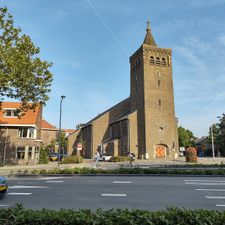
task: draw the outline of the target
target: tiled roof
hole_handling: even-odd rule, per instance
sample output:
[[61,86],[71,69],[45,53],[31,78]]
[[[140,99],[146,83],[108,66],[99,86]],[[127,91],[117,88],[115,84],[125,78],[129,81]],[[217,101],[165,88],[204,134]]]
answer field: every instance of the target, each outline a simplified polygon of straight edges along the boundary
[[13,109],[19,109],[19,108],[21,105],[21,103],[17,102],[2,102],[1,106],[0,115],[0,125],[6,124],[11,125],[18,124],[23,125],[21,124],[32,125],[30,124],[34,125],[36,124],[38,116],[40,109],[40,105],[39,105],[34,109],[36,110],[27,110],[29,111],[25,112],[25,115],[20,118],[16,117],[4,117],[4,109],[8,109],[6,108]]
[[44,129],[52,129],[57,130],[56,126],[53,125],[46,121],[47,120],[42,119],[41,124],[41,128]]

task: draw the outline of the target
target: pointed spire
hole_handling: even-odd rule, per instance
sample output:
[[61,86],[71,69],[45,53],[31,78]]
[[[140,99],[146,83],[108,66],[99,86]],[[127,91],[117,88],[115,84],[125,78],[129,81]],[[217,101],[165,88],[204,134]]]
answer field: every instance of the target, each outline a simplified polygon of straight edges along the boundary
[[157,46],[151,33],[150,25],[150,21],[148,19],[147,24],[147,26],[146,33],[147,31],[143,44],[154,46]]

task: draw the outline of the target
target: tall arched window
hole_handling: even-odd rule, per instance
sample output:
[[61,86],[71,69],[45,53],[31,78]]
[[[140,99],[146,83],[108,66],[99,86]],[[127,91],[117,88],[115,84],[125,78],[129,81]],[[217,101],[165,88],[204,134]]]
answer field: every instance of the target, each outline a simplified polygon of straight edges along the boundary
[[155,63],[154,57],[152,55],[150,58],[150,65],[154,65]]
[[160,65],[160,58],[158,57],[156,57],[156,65]]
[[162,58],[161,60],[161,64],[162,66],[166,66],[166,62],[165,58]]

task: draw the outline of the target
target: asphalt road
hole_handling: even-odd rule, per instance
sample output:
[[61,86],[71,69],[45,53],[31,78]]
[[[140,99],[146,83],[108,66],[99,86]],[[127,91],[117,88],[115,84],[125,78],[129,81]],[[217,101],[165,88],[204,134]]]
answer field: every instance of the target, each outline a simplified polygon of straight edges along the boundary
[[108,209],[115,208],[143,209],[154,210],[162,210],[172,206],[190,208],[194,209],[197,208],[214,209],[225,210],[225,177],[180,177],[134,176],[81,176],[63,177],[57,176],[51,177],[28,178],[30,177],[12,178],[9,181],[9,190],[5,197],[0,199],[0,208],[5,208],[13,206],[17,203],[21,203],[24,207],[34,209],[49,208],[49,209],[72,208],[74,209],[87,208],[94,210],[98,208]]

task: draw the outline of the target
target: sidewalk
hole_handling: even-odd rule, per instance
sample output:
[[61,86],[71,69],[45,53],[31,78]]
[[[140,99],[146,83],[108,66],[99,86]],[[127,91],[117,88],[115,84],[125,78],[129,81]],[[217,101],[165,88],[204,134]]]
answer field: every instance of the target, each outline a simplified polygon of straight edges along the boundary
[[[9,175],[14,175],[20,172],[21,173],[25,171],[27,172],[29,171],[45,169],[46,170],[56,169],[73,168],[77,167],[80,168],[84,167],[95,168],[95,162],[91,159],[84,159],[82,164],[59,164],[59,166],[57,162],[50,162],[47,164],[26,165],[22,165],[6,166],[0,167],[0,175],[8,176]],[[190,163],[186,163],[186,158],[184,157],[180,157],[180,158],[173,160],[164,159],[146,160],[135,160],[135,162],[138,166],[142,166],[144,167],[148,166],[153,167],[158,167],[168,165],[183,165],[192,164]],[[201,164],[225,164],[225,157],[221,157],[213,159],[214,158],[208,157],[199,157],[198,159],[198,163]],[[127,164],[126,162],[120,162],[116,163],[110,162],[99,162],[99,164],[97,168],[106,169],[115,169]]]

